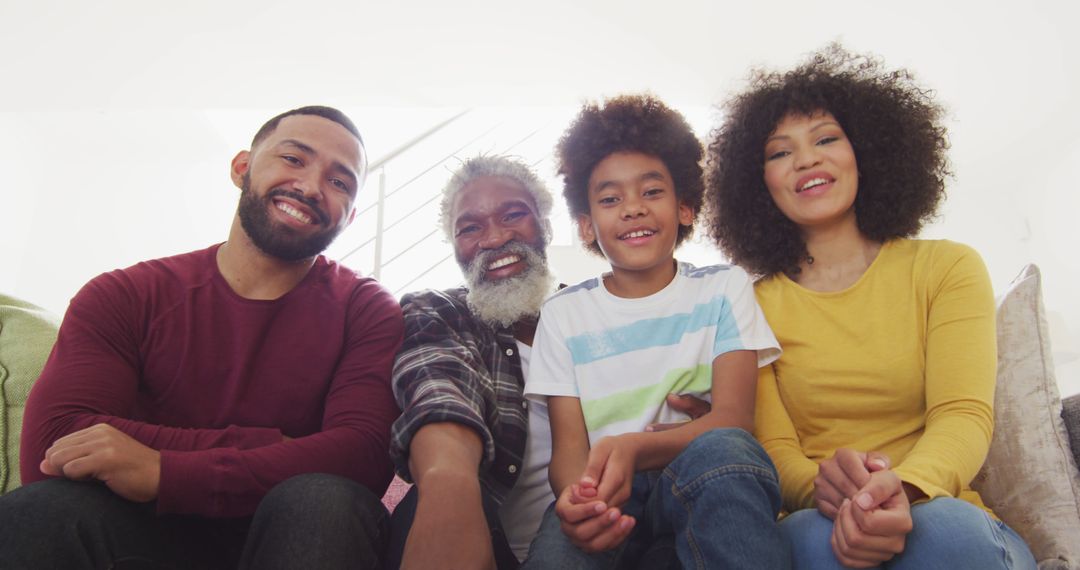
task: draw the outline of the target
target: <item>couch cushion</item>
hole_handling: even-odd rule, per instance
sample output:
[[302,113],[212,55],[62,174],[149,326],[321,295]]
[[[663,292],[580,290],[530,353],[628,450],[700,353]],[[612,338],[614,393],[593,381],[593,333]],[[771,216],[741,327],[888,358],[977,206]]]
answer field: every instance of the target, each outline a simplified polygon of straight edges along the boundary
[[1061,416],[1062,406],[1055,377],[1041,292],[1041,276],[1036,266],[1028,264],[999,300],[997,314],[998,370],[995,399],[995,431],[986,462],[972,485],[997,515],[1027,541],[1041,569],[1080,569],[1080,474],[1069,446],[1068,435]]
[[1062,416],[1068,432],[1070,445],[1075,460],[1080,466],[1080,394],[1075,394],[1063,400],[1063,405]]
[[412,486],[412,484],[406,482],[398,476],[395,475],[382,498],[382,502],[389,512],[393,513],[396,507],[406,495]]
[[59,321],[55,316],[41,308],[0,293],[0,401],[0,447],[0,495],[20,486],[19,465],[19,445],[24,407],[30,388],[39,375],[56,339]]

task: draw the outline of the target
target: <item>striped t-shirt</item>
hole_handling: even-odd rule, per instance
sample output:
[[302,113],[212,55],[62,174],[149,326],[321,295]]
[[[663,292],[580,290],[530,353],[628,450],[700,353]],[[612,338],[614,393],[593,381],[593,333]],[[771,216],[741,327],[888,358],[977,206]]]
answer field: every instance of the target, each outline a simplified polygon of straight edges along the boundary
[[545,302],[534,341],[531,370],[524,390],[527,397],[564,396],[579,397],[591,443],[595,444],[601,437],[641,431],[651,423],[687,420],[686,416],[670,408],[664,399],[668,393],[690,394],[709,400],[712,381],[711,369],[714,358],[732,350],[757,350],[759,367],[769,364],[779,356],[780,348],[754,297],[752,285],[746,273],[736,266],[716,265],[698,268],[680,261],[674,280],[661,291],[643,298],[619,298],[607,291],[600,277],[561,290]]

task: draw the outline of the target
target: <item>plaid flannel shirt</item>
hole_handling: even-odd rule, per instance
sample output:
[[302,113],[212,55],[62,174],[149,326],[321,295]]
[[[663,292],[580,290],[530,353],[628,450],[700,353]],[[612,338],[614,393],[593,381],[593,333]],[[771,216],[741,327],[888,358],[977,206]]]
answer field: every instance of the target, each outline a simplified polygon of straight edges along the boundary
[[392,427],[391,454],[399,474],[406,480],[412,480],[408,467],[408,456],[412,437],[424,424],[436,422],[456,422],[474,429],[481,438],[484,448],[480,472],[481,485],[501,504],[517,480],[524,454],[528,428],[527,407],[523,394],[524,382],[516,343],[511,329],[491,327],[473,315],[465,302],[466,288],[442,291],[428,290],[404,295],[401,302],[405,323],[404,341],[396,359],[392,377],[394,395],[403,413]]

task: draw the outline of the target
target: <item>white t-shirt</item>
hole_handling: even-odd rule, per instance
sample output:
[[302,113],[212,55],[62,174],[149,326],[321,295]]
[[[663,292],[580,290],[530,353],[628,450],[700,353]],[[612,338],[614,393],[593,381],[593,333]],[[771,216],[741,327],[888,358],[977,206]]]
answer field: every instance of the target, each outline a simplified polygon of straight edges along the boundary
[[[551,458],[551,441],[550,426],[546,402],[538,401],[527,401],[528,411],[528,434],[525,452],[521,467],[522,471],[514,486],[500,508],[500,519],[510,546],[519,561],[523,561],[527,555],[529,546],[537,532],[544,512],[554,499],[548,480],[548,468]],[[517,340],[518,352],[524,378],[528,380],[532,348]]]
[[780,348],[756,301],[750,279],[740,267],[716,265],[699,268],[679,262],[674,280],[658,293],[642,298],[618,298],[605,289],[602,276],[559,291],[545,302],[533,346],[534,356],[524,391],[531,401],[546,401],[545,395],[579,397],[592,445],[604,436],[643,431],[650,423],[680,421],[688,418],[667,406],[665,398],[668,393],[691,394],[708,400],[712,383],[712,362],[718,355],[735,350],[757,350],[758,366],[765,366],[780,356]]

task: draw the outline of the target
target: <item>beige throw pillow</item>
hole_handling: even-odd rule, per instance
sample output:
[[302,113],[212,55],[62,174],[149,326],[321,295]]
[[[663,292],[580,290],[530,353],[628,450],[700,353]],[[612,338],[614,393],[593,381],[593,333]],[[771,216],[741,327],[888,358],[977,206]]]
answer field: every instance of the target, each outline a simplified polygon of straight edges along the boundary
[[995,401],[995,426],[993,440],[984,466],[972,484],[989,507],[1028,543],[1041,570],[1058,569],[1080,570],[1080,474],[1069,446],[1068,435],[1061,415],[1062,405],[1054,374],[1047,323],[1043,309],[1040,272],[1035,265],[1027,265],[999,299],[997,313],[998,367]]

